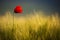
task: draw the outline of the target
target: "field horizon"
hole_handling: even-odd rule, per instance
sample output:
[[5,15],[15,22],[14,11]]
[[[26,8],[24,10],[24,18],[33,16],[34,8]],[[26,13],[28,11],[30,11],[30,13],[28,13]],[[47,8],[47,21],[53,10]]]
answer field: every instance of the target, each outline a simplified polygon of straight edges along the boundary
[[[7,12],[4,16],[0,16],[0,40],[60,40],[60,18],[57,13],[54,15],[54,14],[48,16],[47,15],[44,15],[44,13],[43,12],[34,12],[35,13],[27,14],[26,16],[19,16],[19,17],[14,16],[14,18],[13,18],[13,15],[12,16],[10,12]],[[14,15],[15,15],[15,14]]]

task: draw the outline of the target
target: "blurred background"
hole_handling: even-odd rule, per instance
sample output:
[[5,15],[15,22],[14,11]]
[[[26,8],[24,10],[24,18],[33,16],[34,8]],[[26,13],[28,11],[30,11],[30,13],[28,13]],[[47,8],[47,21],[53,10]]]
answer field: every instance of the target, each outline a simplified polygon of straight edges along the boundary
[[34,11],[34,10],[37,11],[41,11],[46,12],[44,13],[49,15],[56,12],[60,15],[60,0],[0,0],[0,15],[4,15],[6,13],[4,12],[10,11],[12,15],[13,12],[14,14],[14,9],[17,5],[21,5],[23,8],[23,14],[20,15],[25,15],[30,13]]

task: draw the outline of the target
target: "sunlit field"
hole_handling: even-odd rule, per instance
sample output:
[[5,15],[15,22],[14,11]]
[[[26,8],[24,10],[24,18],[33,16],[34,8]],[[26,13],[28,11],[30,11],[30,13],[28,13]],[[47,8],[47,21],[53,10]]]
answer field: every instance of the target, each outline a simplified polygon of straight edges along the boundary
[[[57,13],[55,15],[52,14],[52,15],[46,16],[46,15],[45,16],[43,12],[32,12],[31,14],[28,14],[24,16],[19,16],[19,17],[14,16],[14,18],[13,17],[11,13],[7,12],[4,16],[0,16],[0,40],[60,40],[60,18],[58,17]],[[19,15],[20,15],[20,14]],[[14,19],[14,20],[13,19]]]

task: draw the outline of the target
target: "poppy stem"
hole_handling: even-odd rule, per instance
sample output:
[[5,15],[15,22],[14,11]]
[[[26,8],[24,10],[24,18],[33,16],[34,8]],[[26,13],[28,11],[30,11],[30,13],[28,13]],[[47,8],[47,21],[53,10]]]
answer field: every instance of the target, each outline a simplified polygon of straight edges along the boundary
[[14,26],[14,12],[13,14],[13,28]]

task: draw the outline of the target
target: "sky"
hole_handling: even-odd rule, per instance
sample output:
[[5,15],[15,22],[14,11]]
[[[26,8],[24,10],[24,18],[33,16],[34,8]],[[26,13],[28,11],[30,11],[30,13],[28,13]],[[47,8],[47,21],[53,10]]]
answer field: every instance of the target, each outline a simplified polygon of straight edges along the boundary
[[47,13],[48,15],[50,13],[51,15],[51,12],[58,12],[60,16],[60,0],[0,0],[0,15],[4,15],[6,13],[4,12],[11,11],[9,12],[14,13],[14,9],[17,5],[21,5],[23,9],[23,14],[28,14],[34,10],[39,11],[43,11]]

